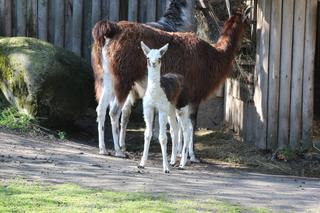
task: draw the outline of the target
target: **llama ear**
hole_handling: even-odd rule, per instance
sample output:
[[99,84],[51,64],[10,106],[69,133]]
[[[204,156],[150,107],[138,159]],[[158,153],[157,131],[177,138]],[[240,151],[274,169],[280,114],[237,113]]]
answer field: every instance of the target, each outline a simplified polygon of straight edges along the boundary
[[167,44],[163,46],[160,50],[160,53],[162,57],[166,52],[168,49],[169,44],[167,42]]
[[150,51],[150,49],[142,40],[141,43],[141,47],[145,55],[147,56]]

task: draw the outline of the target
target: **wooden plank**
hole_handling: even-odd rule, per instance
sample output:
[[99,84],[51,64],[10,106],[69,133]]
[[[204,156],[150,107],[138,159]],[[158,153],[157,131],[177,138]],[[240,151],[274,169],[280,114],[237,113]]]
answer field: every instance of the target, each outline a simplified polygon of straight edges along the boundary
[[48,1],[48,40],[50,43],[54,43],[54,34],[55,28],[54,24],[55,18],[55,1]]
[[154,0],[147,0],[147,22],[152,22],[156,20],[156,1]]
[[109,13],[110,1],[108,0],[102,0],[102,12],[101,10],[102,15],[101,19],[103,19],[108,20],[109,18]]
[[306,0],[295,0],[294,25],[293,53],[292,74],[291,98],[290,121],[290,144],[291,148],[296,149],[300,148],[302,121],[301,123],[302,105],[302,81],[303,75],[304,57],[304,50],[305,28]]
[[102,10],[101,7],[102,9],[102,4],[101,0],[92,0],[92,13],[91,24],[93,27],[95,23],[101,19]]
[[38,38],[47,41],[48,39],[48,0],[38,0]]
[[268,109],[267,144],[267,148],[273,150],[277,148],[278,131],[279,103],[279,91],[280,83],[279,79],[280,75],[280,65],[281,43],[281,36],[282,14],[282,0],[273,0],[272,5],[270,35],[270,46],[269,69],[269,81],[268,94],[269,92],[268,99]]
[[81,56],[81,51],[82,33],[83,14],[83,0],[73,0],[73,9],[72,26],[73,30],[72,31],[72,51],[80,56]]
[[289,142],[289,133],[290,111],[291,82],[292,60],[292,50],[293,34],[294,4],[294,0],[283,0],[283,11],[282,28],[281,51],[280,86],[279,111],[279,122],[278,143],[278,147],[281,148],[288,146]]
[[147,0],[139,0],[139,22],[145,23],[147,19]]
[[92,14],[91,15],[92,9],[92,1],[84,1],[83,16],[83,21],[82,26],[83,24],[82,33],[82,40],[81,45],[82,51],[82,55],[86,61],[90,61],[91,57],[91,47],[90,49],[91,43],[91,34],[92,24],[91,26],[92,18],[91,20]]
[[37,0],[27,0],[27,31],[26,35],[29,37],[37,37]]
[[110,0],[109,11],[109,19],[113,21],[118,21],[119,19],[119,14],[120,4],[120,0],[112,0],[111,2]]
[[269,54],[270,32],[271,8],[271,1],[265,0],[258,0],[258,11],[257,36],[257,46],[258,46],[256,67],[255,72],[255,86],[254,101],[256,105],[256,110],[255,123],[256,129],[253,133],[256,139],[256,146],[261,149],[266,149],[267,147],[266,141],[267,133],[267,126],[268,98],[268,76]]
[[303,88],[302,114],[302,145],[303,149],[307,149],[311,147],[312,141],[312,133],[313,120],[314,98],[314,74],[315,54],[317,27],[317,4],[318,4],[317,0],[307,0],[306,19],[305,45],[304,59]]
[[138,0],[130,0],[128,3],[128,20],[131,21],[137,21],[138,19]]
[[27,7],[26,3],[28,2],[19,0],[17,2],[17,36],[26,36],[27,22],[26,24],[27,16]]
[[64,11],[65,7],[64,0],[55,0],[54,3],[55,3],[54,12],[55,13],[54,18],[54,44],[58,46],[63,47],[64,45]]
[[224,102],[224,107],[225,105],[224,110],[225,108],[224,113],[225,122],[230,123],[231,110],[230,95],[230,80],[231,79],[227,78],[225,84]]
[[71,51],[72,51],[72,29],[73,29],[72,25],[73,7],[73,0],[66,0],[65,3],[65,19],[64,17],[65,23],[65,27],[64,32],[65,36],[64,47],[65,48]]
[[166,7],[166,1],[164,0],[157,0],[157,11],[156,20],[159,20],[163,15],[165,11]]
[[1,0],[0,3],[0,15],[1,13],[0,22],[0,26],[1,30],[0,34],[3,36],[11,36],[12,34],[12,11],[11,6],[12,8],[12,1],[10,0]]

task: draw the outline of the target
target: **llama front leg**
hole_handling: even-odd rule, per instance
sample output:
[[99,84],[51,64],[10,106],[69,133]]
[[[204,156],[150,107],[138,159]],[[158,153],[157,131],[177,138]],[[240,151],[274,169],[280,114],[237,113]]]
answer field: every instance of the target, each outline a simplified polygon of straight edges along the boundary
[[116,96],[110,105],[110,109],[109,113],[112,129],[113,140],[114,144],[115,154],[116,157],[126,157],[126,155],[120,150],[119,141],[119,120],[121,112],[121,108],[117,101]]
[[144,119],[146,124],[146,127],[144,135],[144,149],[142,157],[139,165],[138,168],[144,168],[148,157],[148,155],[150,143],[152,136],[152,128],[154,113],[154,108],[152,107],[143,106]]
[[160,112],[159,113],[159,140],[161,148],[163,160],[163,169],[165,173],[169,173],[169,167],[167,157],[167,139],[166,130],[167,120],[168,118],[166,113]]
[[168,119],[170,127],[170,132],[172,143],[172,151],[170,165],[174,166],[176,162],[177,152],[178,134],[179,132],[176,118],[174,113],[172,113],[172,114],[168,116]]
[[100,99],[98,105],[96,109],[97,115],[98,129],[99,147],[99,154],[100,154],[104,155],[107,154],[107,150],[106,150],[104,138],[105,124],[106,111],[111,98],[111,94],[104,88],[103,88]]

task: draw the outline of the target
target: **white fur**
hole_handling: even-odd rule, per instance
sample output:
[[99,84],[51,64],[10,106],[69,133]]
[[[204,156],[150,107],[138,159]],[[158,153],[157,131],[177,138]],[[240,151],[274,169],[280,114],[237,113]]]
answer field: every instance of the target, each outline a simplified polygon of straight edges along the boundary
[[143,105],[144,117],[146,124],[144,148],[142,159],[141,157],[140,167],[144,168],[148,157],[148,152],[152,135],[152,126],[154,114],[154,111],[157,110],[159,114],[159,142],[160,142],[163,160],[163,168],[164,172],[169,173],[169,168],[167,158],[167,145],[166,126],[169,120],[170,128],[170,132],[172,139],[172,152],[170,164],[175,164],[176,159],[178,136],[178,127],[176,117],[176,115],[183,130],[184,142],[185,142],[182,151],[182,158],[180,164],[180,168],[184,168],[187,161],[189,143],[192,142],[192,137],[193,129],[190,117],[189,107],[187,106],[179,110],[174,107],[169,101],[165,93],[161,87],[160,80],[160,72],[161,64],[160,59],[166,51],[169,45],[167,45],[158,50],[154,49],[150,50],[142,41],[141,45],[144,52],[148,59],[148,79],[146,92],[143,101]]
[[98,131],[99,137],[99,154],[107,154],[104,138],[105,122],[106,110],[110,104],[110,110],[109,114],[111,119],[114,147],[116,152],[116,156],[124,157],[124,154],[120,150],[119,143],[118,145],[119,139],[118,141],[119,135],[119,130],[116,128],[119,128],[119,122],[120,110],[117,109],[117,102],[113,91],[113,87],[111,78],[109,72],[109,62],[107,56],[107,46],[110,39],[106,39],[105,45],[102,49],[101,59],[103,68],[103,84],[101,96],[96,110],[97,112]]

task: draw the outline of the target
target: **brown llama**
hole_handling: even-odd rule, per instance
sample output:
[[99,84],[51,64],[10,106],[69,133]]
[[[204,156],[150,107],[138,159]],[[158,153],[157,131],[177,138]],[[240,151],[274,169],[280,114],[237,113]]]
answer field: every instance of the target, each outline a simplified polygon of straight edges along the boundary
[[[105,63],[107,65],[104,74],[109,73],[111,81],[109,83],[113,89],[103,88],[100,91],[105,91],[105,95],[101,95],[97,110],[99,119],[103,112],[106,108],[103,104],[104,101],[113,102],[115,111],[119,111],[127,99],[130,93],[140,97],[143,95],[145,87],[147,64],[140,46],[140,41],[144,41],[149,47],[158,48],[169,42],[170,48],[162,60],[161,74],[173,72],[180,74],[185,78],[186,95],[188,99],[191,108],[197,109],[201,101],[209,98],[224,81],[228,75],[232,70],[232,63],[241,42],[245,21],[248,17],[248,9],[242,13],[238,11],[226,21],[218,41],[212,45],[198,38],[192,33],[170,33],[159,30],[143,25],[125,21],[114,23],[106,21],[99,21],[94,27],[92,31],[94,41],[92,53],[98,60],[93,62],[93,66],[100,66]],[[189,145],[189,154],[191,158],[195,158],[194,156],[192,144]],[[98,51],[101,47],[105,50],[102,54]],[[103,129],[103,123],[98,127]]]

